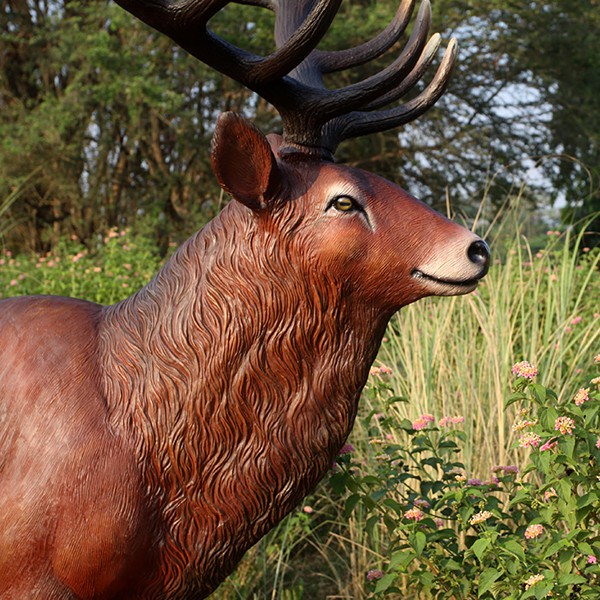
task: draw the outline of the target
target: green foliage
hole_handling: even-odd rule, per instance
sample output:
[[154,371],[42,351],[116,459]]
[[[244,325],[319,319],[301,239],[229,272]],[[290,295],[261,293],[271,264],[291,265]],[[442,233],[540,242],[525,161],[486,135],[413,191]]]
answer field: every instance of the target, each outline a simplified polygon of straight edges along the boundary
[[[408,598],[426,597],[431,598],[544,598],[551,592],[553,597],[566,598],[574,592],[581,598],[595,598],[600,580],[600,486],[600,377],[584,377],[589,385],[561,402],[552,390],[518,375],[508,405],[516,403],[522,408],[513,427],[521,437],[515,445],[522,449],[520,466],[497,466],[487,481],[467,477],[459,452],[467,436],[459,428],[463,418],[446,417],[436,422],[431,414],[411,422],[389,415],[387,405],[398,400],[389,396],[389,385],[377,381],[368,391],[376,405],[383,406],[384,416],[370,412],[364,423],[376,448],[377,469],[362,475],[359,455],[345,455],[338,460],[341,469],[329,478],[333,492],[341,493],[347,516],[360,507],[366,513],[369,536],[379,529],[388,541],[386,551],[369,572],[371,597]],[[587,374],[593,370],[590,356]]]
[[600,340],[598,300],[600,296],[599,252],[582,248],[585,237],[551,231],[532,249],[529,240],[520,236],[524,226],[524,216],[519,210],[506,212],[488,237],[493,250],[494,264],[476,292],[463,297],[426,299],[405,308],[392,319],[380,352],[380,360],[392,370],[389,380],[397,394],[410,399],[410,403],[394,405],[393,409],[402,417],[413,420],[418,414],[437,411],[477,416],[466,424],[468,437],[464,449],[468,467],[481,472],[498,462],[510,461],[511,415],[504,411],[503,403],[510,390],[505,375],[517,357],[527,357],[537,364],[543,374],[542,383],[557,391],[562,400],[580,382],[580,370]]
[[100,238],[95,249],[91,251],[76,241],[62,239],[53,252],[48,254],[13,255],[8,249],[0,249],[0,297],[42,294],[60,295],[80,298],[104,304],[111,304],[129,296],[148,282],[158,270],[161,261],[157,248],[147,240],[147,236],[133,234],[127,230],[111,229],[104,238]]
[[[266,132],[278,128],[278,117],[269,105],[185,54],[166,38],[151,31],[112,2],[69,0],[7,0],[0,9],[0,197],[15,200],[3,218],[11,218],[10,243],[20,248],[48,252],[63,235],[74,235],[84,244],[111,227],[133,226],[141,213],[161,220],[157,234],[163,246],[190,233],[190,223],[202,224],[217,211],[219,191],[211,171],[208,150],[216,116],[223,110],[236,110],[255,120]],[[481,189],[487,185],[491,201],[497,204],[540,156],[548,176],[527,189],[527,200],[544,203],[562,194],[569,205],[564,218],[572,220],[592,210],[598,200],[598,55],[598,11],[593,2],[560,0],[524,3],[487,1],[439,0],[433,4],[433,29],[442,31],[445,40],[455,33],[462,49],[449,92],[436,109],[402,129],[348,141],[339,150],[339,159],[377,172],[402,184],[439,208],[451,194],[454,205],[467,214],[475,211]],[[321,47],[335,49],[348,48],[370,39],[387,24],[398,6],[396,0],[345,1]],[[273,50],[273,14],[258,7],[231,5],[211,21],[211,26],[227,39],[263,55]],[[389,65],[399,50],[395,48],[372,64],[326,76],[329,87],[351,84]]]

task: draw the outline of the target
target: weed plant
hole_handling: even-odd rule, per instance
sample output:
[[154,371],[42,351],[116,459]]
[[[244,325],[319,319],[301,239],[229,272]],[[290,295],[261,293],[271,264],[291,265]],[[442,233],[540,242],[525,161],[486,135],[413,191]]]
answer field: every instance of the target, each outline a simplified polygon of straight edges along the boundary
[[62,239],[53,254],[41,255],[36,254],[13,256],[9,249],[0,249],[0,297],[43,294],[58,295],[80,298],[103,304],[112,304],[130,295],[148,283],[160,266],[161,260],[158,250],[145,237],[133,234],[128,230],[113,229],[97,241],[94,252],[74,241]]

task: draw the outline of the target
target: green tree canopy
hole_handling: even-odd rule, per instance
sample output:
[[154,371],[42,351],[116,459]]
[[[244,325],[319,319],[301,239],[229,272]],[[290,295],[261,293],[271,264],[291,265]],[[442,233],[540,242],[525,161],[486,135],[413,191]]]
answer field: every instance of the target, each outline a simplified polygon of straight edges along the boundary
[[[14,244],[45,250],[65,234],[90,242],[96,233],[114,226],[135,223],[140,215],[149,215],[162,242],[187,233],[213,215],[221,198],[209,165],[209,143],[216,116],[223,110],[236,110],[254,119],[265,132],[278,128],[278,117],[267,103],[202,64],[107,0],[0,0],[0,199],[15,198],[10,214],[18,226],[11,231]],[[564,199],[573,216],[599,206],[600,13],[596,0],[551,0],[525,3],[494,0],[433,0],[434,30],[458,37],[460,52],[451,87],[443,99],[425,116],[401,129],[348,141],[338,150],[338,159],[386,176],[441,209],[449,196],[455,207],[468,213],[479,203],[484,189],[493,206],[500,204],[535,164],[539,165],[527,195],[534,204]],[[323,47],[346,48],[369,39],[388,23],[397,7],[396,0],[354,0],[344,2]],[[267,10],[233,4],[220,13],[212,24],[224,37],[264,55],[271,51],[273,17]],[[374,64],[331,76],[330,86],[349,84],[390,63],[398,49],[394,49]]]

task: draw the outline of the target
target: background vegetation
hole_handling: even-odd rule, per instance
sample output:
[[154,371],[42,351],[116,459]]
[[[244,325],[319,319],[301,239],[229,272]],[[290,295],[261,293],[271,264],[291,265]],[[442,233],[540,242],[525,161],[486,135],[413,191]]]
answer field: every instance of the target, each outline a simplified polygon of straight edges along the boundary
[[[451,88],[435,110],[405,129],[348,142],[339,149],[340,160],[381,173],[443,210],[447,206],[489,239],[496,263],[476,294],[461,298],[427,299],[407,308],[393,320],[368,385],[349,447],[313,496],[249,553],[234,575],[216,593],[215,598],[287,599],[344,598],[514,597],[499,583],[510,580],[515,597],[583,594],[598,575],[588,556],[600,557],[600,503],[594,468],[599,458],[593,443],[599,427],[596,399],[579,414],[571,406],[576,391],[593,387],[594,357],[600,351],[598,249],[599,214],[600,14],[596,0],[550,0],[543,2],[433,0],[434,29],[458,36],[461,52]],[[106,0],[0,0],[0,296],[53,292],[111,304],[148,282],[172,247],[214,215],[224,201],[210,169],[208,150],[216,114],[234,109],[254,119],[264,131],[278,128],[278,118],[267,104],[196,62]],[[341,15],[323,45],[342,48],[361,42],[382,28],[397,7],[392,1],[356,0],[342,4]],[[271,15],[251,7],[235,5],[214,20],[218,31],[265,55],[271,47]],[[561,405],[578,424],[571,449],[566,437],[547,463],[538,447],[520,447],[521,431],[512,428],[524,409],[540,421],[528,432],[552,442],[549,410]],[[540,369],[535,386],[522,388],[519,403],[505,407],[515,390],[510,366],[526,358]],[[527,547],[523,533],[529,525],[543,525],[547,531]],[[359,69],[330,83],[340,86],[367,74]],[[555,486],[560,501],[550,505],[542,495]],[[496,465],[517,466],[520,472],[491,472]],[[580,515],[585,527],[572,526],[568,513]],[[471,525],[471,518],[486,511],[493,515]],[[449,580],[463,581],[460,588],[441,587]],[[456,421],[448,430],[440,424],[445,416]],[[448,517],[441,530],[433,518]],[[485,486],[496,475],[498,488]],[[416,521],[413,508],[427,514]]]
[[[104,235],[111,227],[134,227],[140,216],[151,216],[154,236],[164,252],[170,240],[178,241],[215,214],[220,196],[209,166],[208,150],[215,117],[222,110],[237,110],[254,119],[266,132],[278,128],[278,118],[266,103],[189,57],[164,37],[151,31],[108,0],[0,0],[0,198],[14,200],[8,214],[13,226],[6,242],[14,249],[51,250],[62,236],[73,236],[89,247],[97,234]],[[531,206],[548,207],[558,200],[567,221],[599,209],[600,53],[600,14],[596,0],[555,0],[520,2],[489,0],[433,0],[433,29],[458,38],[461,51],[452,84],[437,108],[404,129],[347,142],[339,151],[339,160],[375,171],[398,182],[438,208],[444,208],[449,196],[455,210],[473,217],[485,189],[491,210],[500,206],[510,191],[527,181],[523,194]],[[394,0],[355,0],[345,3],[322,45],[332,48],[350,47],[376,34],[391,18],[398,3]],[[254,7],[231,5],[214,19],[215,30],[263,55],[272,48],[272,14]],[[390,62],[395,50],[374,65],[334,76],[331,86],[349,83]]]

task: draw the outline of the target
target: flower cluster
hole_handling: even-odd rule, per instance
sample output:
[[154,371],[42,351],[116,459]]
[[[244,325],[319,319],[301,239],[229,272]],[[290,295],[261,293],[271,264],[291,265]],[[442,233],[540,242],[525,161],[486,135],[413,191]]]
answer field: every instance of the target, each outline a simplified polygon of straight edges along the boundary
[[580,388],[574,397],[574,401],[575,405],[580,406],[584,403],[584,402],[589,401],[589,393],[590,389],[588,388]]
[[511,429],[515,432],[521,431],[529,427],[533,427],[537,424],[537,420],[520,419],[516,421],[515,421]]
[[544,576],[540,574],[536,574],[528,578],[525,582],[525,589],[527,590],[536,584],[544,580]]
[[525,538],[530,539],[534,539],[540,536],[544,533],[544,526],[540,524],[533,524],[528,526],[524,534]]
[[415,430],[422,430],[426,428],[429,423],[433,423],[436,419],[430,414],[427,413],[422,415],[418,418],[412,423],[412,428]]
[[485,510],[475,514],[469,520],[469,524],[474,525],[479,524],[484,522],[493,516],[493,514],[489,511]]
[[381,579],[383,577],[383,573],[381,570],[377,569],[373,569],[368,571],[366,577],[368,581],[373,581]]
[[503,466],[497,466],[493,467],[492,471],[495,473],[498,473],[503,472],[505,476],[506,475],[511,474],[516,474],[520,471],[516,465],[505,465]]
[[415,507],[406,511],[404,514],[405,518],[409,520],[419,521],[423,519],[426,515],[420,509]]
[[555,421],[554,430],[559,431],[563,435],[571,435],[575,426],[574,420],[569,417],[564,416],[558,417]]
[[541,437],[539,434],[532,432],[527,432],[520,437],[519,446],[525,448],[529,447],[536,448],[540,445],[541,441]]
[[538,373],[538,369],[533,365],[527,361],[522,361],[513,365],[512,370],[512,374],[519,377],[532,380],[536,377]]
[[370,375],[375,376],[387,375],[391,375],[393,373],[392,369],[386,366],[386,365],[383,365],[379,366],[375,366],[371,367],[370,371]]
[[455,416],[451,417],[449,416],[445,416],[440,419],[438,425],[443,428],[451,426],[452,425],[461,424],[465,421],[463,416]]
[[355,449],[351,444],[347,443],[342,446],[338,452],[338,456],[342,456],[348,454],[349,454],[355,451]]

